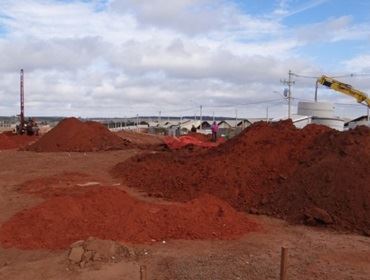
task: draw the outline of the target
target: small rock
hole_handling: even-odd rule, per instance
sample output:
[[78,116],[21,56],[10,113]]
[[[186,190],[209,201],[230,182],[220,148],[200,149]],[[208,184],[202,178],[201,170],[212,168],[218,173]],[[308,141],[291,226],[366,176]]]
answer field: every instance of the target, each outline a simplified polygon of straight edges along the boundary
[[[87,251],[92,251],[99,255],[100,260],[110,260],[112,256],[116,257],[117,258],[123,258],[129,256],[128,248],[114,241],[109,240],[89,239],[84,244],[84,249]],[[95,257],[94,255],[94,259],[95,261]]]
[[259,213],[258,209],[257,209],[253,207],[249,209],[251,210],[249,212],[252,214],[258,214]]
[[93,261],[100,261],[102,259],[99,253],[95,253],[93,257]]
[[94,254],[94,252],[92,251],[85,251],[83,255],[83,261],[88,262],[92,260],[93,260]]
[[83,246],[84,242],[84,240],[79,240],[75,242],[70,245],[70,248],[78,247]]
[[79,265],[81,267],[79,268],[84,268],[86,263],[85,261],[81,261]]
[[331,224],[333,223],[333,219],[332,218],[326,210],[316,207],[312,207],[307,210],[306,209],[305,215],[307,220],[311,225],[315,220],[315,223],[320,224],[320,223],[325,224]]
[[279,177],[280,179],[285,180],[287,179],[287,176],[280,174]]
[[128,248],[128,256],[132,258],[132,257],[136,257],[136,253],[134,249],[132,248]]
[[84,254],[84,249],[81,247],[75,247],[73,248],[72,248],[69,254],[69,260],[74,263],[77,263],[81,262],[83,254]]

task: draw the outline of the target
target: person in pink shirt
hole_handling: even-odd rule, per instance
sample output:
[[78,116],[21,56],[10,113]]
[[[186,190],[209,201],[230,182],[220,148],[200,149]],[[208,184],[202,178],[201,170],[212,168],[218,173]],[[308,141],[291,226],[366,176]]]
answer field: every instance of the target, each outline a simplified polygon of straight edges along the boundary
[[215,120],[211,126],[212,136],[212,141],[215,142],[217,141],[217,136],[219,128],[217,123],[216,122]]

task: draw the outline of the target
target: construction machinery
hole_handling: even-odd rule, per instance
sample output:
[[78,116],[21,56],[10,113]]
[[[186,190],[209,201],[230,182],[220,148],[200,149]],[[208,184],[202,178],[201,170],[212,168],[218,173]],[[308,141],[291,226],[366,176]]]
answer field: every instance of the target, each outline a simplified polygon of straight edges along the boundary
[[24,134],[31,135],[38,135],[38,133],[39,129],[37,124],[32,118],[28,118],[28,120],[25,119],[24,108],[24,71],[22,68],[20,71],[20,107],[19,124],[17,124],[15,133],[20,135]]
[[366,106],[370,107],[370,99],[367,94],[361,91],[354,88],[350,85],[346,84],[334,79],[324,75],[317,79],[316,86],[315,97],[315,101],[317,101],[317,96],[318,84],[321,84],[334,90],[342,93],[352,97],[356,99],[358,103],[360,103]]

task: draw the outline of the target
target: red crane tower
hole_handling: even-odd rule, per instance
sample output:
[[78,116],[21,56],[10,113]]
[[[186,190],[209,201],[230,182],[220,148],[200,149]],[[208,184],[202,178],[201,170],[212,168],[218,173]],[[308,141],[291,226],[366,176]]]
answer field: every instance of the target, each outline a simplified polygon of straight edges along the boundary
[[28,122],[25,118],[24,107],[24,71],[22,68],[20,71],[20,112],[19,119],[20,123],[16,128],[16,132],[17,134],[38,135],[38,133],[39,129],[37,124],[33,119],[29,118]]
[[24,109],[24,71],[22,68],[20,71],[20,129],[23,130],[25,126]]

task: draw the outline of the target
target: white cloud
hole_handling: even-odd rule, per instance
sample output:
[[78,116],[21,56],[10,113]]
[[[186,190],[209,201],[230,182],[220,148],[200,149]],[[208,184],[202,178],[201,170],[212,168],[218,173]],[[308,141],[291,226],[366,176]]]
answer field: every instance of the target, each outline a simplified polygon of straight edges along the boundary
[[[281,23],[278,19],[262,18],[245,13],[226,1],[192,0],[166,1],[162,0],[142,1],[127,0],[123,1],[111,0],[103,10],[99,5],[99,1],[88,2],[74,1],[67,3],[51,0],[12,1],[6,0],[0,3],[1,14],[0,23],[6,26],[7,34],[0,38],[0,98],[5,106],[0,107],[0,115],[18,113],[18,102],[19,68],[26,69],[26,113],[37,115],[49,115],[120,116],[142,114],[154,114],[159,110],[181,114],[193,114],[199,104],[203,104],[210,115],[212,111],[233,115],[235,107],[223,108],[222,104],[234,104],[239,107],[240,115],[258,114],[257,109],[247,106],[237,105],[281,98],[272,91],[281,90],[280,78],[284,78],[289,69],[302,73],[315,72],[318,68],[307,58],[296,55],[295,50],[308,42],[316,30],[328,25],[337,30],[338,39],[343,26],[347,31],[352,27],[346,18],[333,20],[317,25],[304,27],[307,34],[302,38]],[[304,96],[306,88],[311,88],[310,82],[302,81],[297,84],[297,95]],[[265,104],[255,106],[264,110]],[[276,105],[275,114],[280,111]]]
[[345,65],[346,69],[350,70],[354,72],[360,72],[370,73],[370,54],[365,54],[354,57],[348,60],[343,63]]
[[346,16],[334,17],[330,17],[323,21],[311,24],[304,25],[294,29],[294,37],[298,40],[303,44],[307,44],[319,42],[333,42],[362,40],[365,41],[369,41],[370,37],[370,23],[354,23],[354,17],[351,15],[344,15]]
[[151,26],[156,26],[162,28],[171,28],[189,33],[209,31],[209,30],[221,28],[224,15],[222,14],[223,10],[212,5],[212,1],[204,0],[179,0],[175,1],[157,0],[148,1],[138,0],[113,0],[110,5],[111,11],[122,13],[128,13],[134,15],[140,24]]
[[88,66],[101,56],[101,50],[104,49],[105,44],[97,37],[86,37],[73,39],[69,38],[61,39],[56,38],[47,40],[37,39],[36,38],[25,41],[18,38],[13,40],[0,39],[0,72],[6,72],[13,71],[16,69],[24,68],[28,71],[43,69],[44,70],[57,69],[63,71],[67,70],[72,71],[79,68]]

